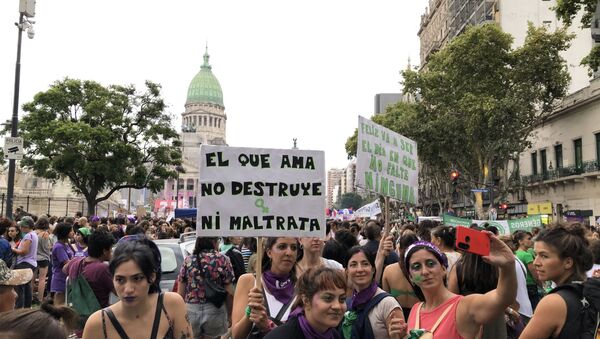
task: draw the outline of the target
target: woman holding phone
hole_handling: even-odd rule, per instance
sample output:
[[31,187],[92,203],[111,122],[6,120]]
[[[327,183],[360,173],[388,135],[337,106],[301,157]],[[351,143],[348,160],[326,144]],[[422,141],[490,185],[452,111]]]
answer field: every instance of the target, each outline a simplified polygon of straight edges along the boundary
[[463,296],[452,293],[446,286],[447,259],[435,245],[425,241],[416,242],[407,248],[402,259],[403,270],[410,281],[417,295],[422,302],[415,305],[411,311],[408,321],[408,328],[412,336],[416,337],[425,332],[433,332],[435,337],[446,338],[474,338],[479,334],[481,326],[493,320],[504,313],[506,307],[515,300],[517,285],[513,254],[508,246],[488,232],[483,232],[489,240],[490,248],[490,254],[482,257],[484,261],[499,268],[499,273],[497,288],[484,294],[474,294]]

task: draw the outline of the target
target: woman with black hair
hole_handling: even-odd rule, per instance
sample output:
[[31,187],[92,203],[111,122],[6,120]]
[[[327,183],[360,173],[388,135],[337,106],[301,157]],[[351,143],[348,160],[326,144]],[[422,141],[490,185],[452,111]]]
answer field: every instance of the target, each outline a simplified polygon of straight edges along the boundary
[[48,339],[67,339],[69,331],[76,327],[78,315],[71,308],[64,306],[55,307],[51,301],[46,301],[38,308],[28,308],[0,313],[0,338],[25,338]]
[[[448,276],[448,290],[453,293],[465,296],[473,294],[484,294],[495,289],[498,284],[498,268],[483,261],[482,257],[476,254],[465,252],[456,263]],[[479,337],[483,339],[500,339],[507,338],[506,324],[504,314],[500,314],[495,318],[483,326]]]
[[568,225],[560,223],[556,223],[541,231],[536,238],[534,246],[536,257],[533,264],[541,281],[551,281],[558,287],[541,299],[531,319],[522,333],[520,338],[524,339],[551,338],[578,338],[582,336],[581,320],[583,304],[579,296],[575,295],[572,290],[560,288],[564,285],[583,282],[587,279],[586,273],[593,265],[593,255],[589,247],[589,243],[585,236],[585,230],[583,226],[577,223]]
[[344,339],[394,338],[403,338],[406,333],[406,327],[402,310],[396,299],[377,286],[374,279],[376,271],[375,260],[371,252],[360,246],[355,246],[348,252],[347,275],[353,290],[352,296],[348,301],[348,311],[345,315],[342,325],[342,331]]
[[490,255],[482,257],[486,262],[499,268],[499,276],[497,288],[485,294],[472,294],[467,296],[457,295],[448,290],[446,282],[447,259],[435,245],[425,241],[421,241],[414,243],[407,248],[402,259],[404,273],[409,279],[417,295],[423,302],[416,305],[412,308],[408,322],[408,328],[412,336],[416,337],[425,332],[433,332],[434,337],[447,338],[474,338],[479,334],[481,326],[491,321],[504,313],[505,308],[515,300],[517,285],[513,252],[499,239],[486,232],[490,240]]
[[[382,280],[382,289],[391,294],[398,302],[402,308],[405,320],[406,318],[407,320],[411,309],[419,300],[412,287],[402,270],[400,261],[396,264],[388,265],[384,270]],[[400,258],[407,247],[419,240],[415,233],[410,231],[407,231],[402,233],[402,234],[398,240],[398,248],[397,252]]]
[[171,292],[161,292],[160,285],[160,252],[151,241],[137,240],[137,237],[131,237],[132,240],[123,241],[125,236],[119,243],[109,264],[109,269],[113,277],[113,283],[120,301],[91,315],[84,328],[83,338],[101,339],[112,338],[192,338],[192,330],[186,315],[185,303],[179,294]]
[[448,272],[453,268],[455,263],[461,258],[461,254],[455,250],[455,228],[448,226],[438,226],[431,230],[431,242],[439,248],[446,256],[448,260]]
[[234,338],[245,338],[249,336],[256,338],[263,337],[274,328],[285,322],[288,318],[295,295],[294,288],[296,280],[295,271],[299,245],[296,238],[286,237],[273,237],[267,239],[265,246],[264,250],[262,266],[262,290],[256,287],[256,278],[254,274],[248,273],[241,276],[236,286],[232,316],[232,334]]
[[54,304],[58,306],[64,304],[65,300],[66,282],[67,274],[63,271],[63,267],[68,264],[74,255],[72,248],[69,245],[69,241],[73,236],[73,231],[72,224],[68,223],[58,223],[54,230],[54,234],[58,241],[53,246],[51,254],[52,266],[52,276],[50,288],[50,291],[54,293]]
[[[231,319],[231,313],[233,298],[233,288],[234,272],[229,258],[218,251],[218,239],[213,237],[197,237],[193,254],[185,258],[178,277],[178,292],[184,299],[195,336],[199,338],[216,338],[227,333],[228,325],[227,319]],[[224,288],[227,292],[225,303],[218,305],[211,303],[206,297],[206,290],[211,287],[204,282],[208,279],[218,286]]]

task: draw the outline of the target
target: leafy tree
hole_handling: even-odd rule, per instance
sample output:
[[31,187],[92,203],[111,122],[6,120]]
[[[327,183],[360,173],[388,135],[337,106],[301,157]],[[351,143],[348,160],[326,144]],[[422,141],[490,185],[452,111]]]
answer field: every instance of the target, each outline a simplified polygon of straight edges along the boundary
[[351,192],[342,195],[339,199],[338,203],[339,209],[351,208],[355,210],[359,208],[363,205],[363,198],[359,195],[355,193]]
[[88,204],[88,215],[94,214],[96,204],[109,198],[115,191],[125,188],[148,188],[155,192],[161,189],[165,179],[176,176],[174,166],[181,164],[178,135],[171,124],[173,117],[165,113],[165,105],[160,95],[160,85],[146,81],[144,92],[138,92],[133,85],[125,86],[113,85],[105,87],[96,82],[65,78],[52,84],[47,91],[36,94],[34,100],[22,106],[26,114],[19,124],[20,134],[24,138],[25,155],[21,165],[32,170],[36,176],[53,180],[68,179],[74,191],[84,196]]
[[[590,28],[598,4],[598,0],[557,0],[556,5],[554,8],[558,18],[564,22],[568,26],[572,25],[572,21],[579,12],[583,10],[581,21],[581,28]],[[593,72],[597,71],[600,66],[600,45],[594,45],[588,55],[582,60],[581,65],[588,65],[590,76]]]
[[[494,23],[469,28],[431,58],[426,71],[419,72],[408,70],[403,72],[405,90],[420,98],[414,136],[419,146],[419,156],[425,153],[424,163],[429,166],[445,168],[448,174],[451,167],[459,170],[464,181],[462,187],[465,193],[472,188],[498,187],[495,176],[499,169],[506,172],[508,162],[529,147],[531,132],[543,119],[551,113],[556,102],[565,95],[570,78],[564,61],[559,52],[566,50],[572,37],[563,29],[550,34],[544,27],[536,28],[530,24],[524,46],[512,50],[512,36],[504,32]],[[506,179],[499,187],[500,195],[506,194]],[[478,215],[482,216],[483,212],[479,206]]]

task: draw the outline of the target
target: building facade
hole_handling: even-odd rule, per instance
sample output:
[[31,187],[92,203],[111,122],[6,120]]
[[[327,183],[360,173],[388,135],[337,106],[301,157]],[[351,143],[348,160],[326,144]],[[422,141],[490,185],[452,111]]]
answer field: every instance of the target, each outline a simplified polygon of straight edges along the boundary
[[[514,37],[513,46],[515,48],[522,46],[525,40],[529,22],[538,27],[544,25],[552,31],[562,26],[552,8],[556,5],[556,0],[430,0],[429,5],[422,17],[419,31],[421,68],[425,67],[431,54],[444,47],[447,43],[460,34],[470,25],[477,25],[492,22],[498,23],[503,31],[510,34]],[[562,53],[562,57],[566,60],[572,80],[569,89],[569,93],[575,92],[589,85],[589,78],[586,67],[580,65],[581,60],[588,54],[593,45],[591,29],[581,29],[579,23],[580,17],[576,17],[569,31],[575,35],[568,50]]]
[[421,66],[425,65],[430,55],[445,46],[448,41],[448,27],[450,18],[448,14],[448,4],[449,0],[429,0],[429,7],[426,8],[425,12],[421,17],[421,21],[418,33],[417,34],[420,39],[420,58]]
[[327,208],[333,208],[334,203],[336,202],[338,198],[341,194],[341,189],[342,177],[345,177],[344,173],[344,169],[337,169],[333,168],[327,171]]
[[518,165],[525,191],[513,194],[513,203],[517,202],[532,204],[548,202],[552,203],[552,215],[558,219],[571,219],[589,221],[592,225],[600,215],[600,112],[600,79],[595,79],[589,86],[568,96],[551,116],[535,130],[531,138],[533,145],[529,150],[521,154]]
[[199,71],[190,82],[188,89],[184,112],[182,114],[182,125],[180,137],[182,144],[182,153],[183,163],[180,169],[178,178],[166,180],[163,189],[157,196],[154,202],[154,212],[161,216],[168,215],[176,206],[183,208],[196,207],[196,199],[198,192],[198,187],[200,152],[200,145],[226,145],[226,127],[227,117],[225,110],[221,85],[212,72],[212,67],[209,62],[210,57],[206,49],[202,64]]

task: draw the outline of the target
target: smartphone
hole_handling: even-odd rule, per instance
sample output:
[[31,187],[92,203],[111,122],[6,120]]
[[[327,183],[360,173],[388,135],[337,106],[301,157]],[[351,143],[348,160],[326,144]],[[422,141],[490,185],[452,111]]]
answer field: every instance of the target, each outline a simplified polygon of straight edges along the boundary
[[480,256],[488,256],[490,253],[490,240],[489,235],[480,231],[473,229],[461,226],[456,226],[456,245],[457,249],[476,254]]

